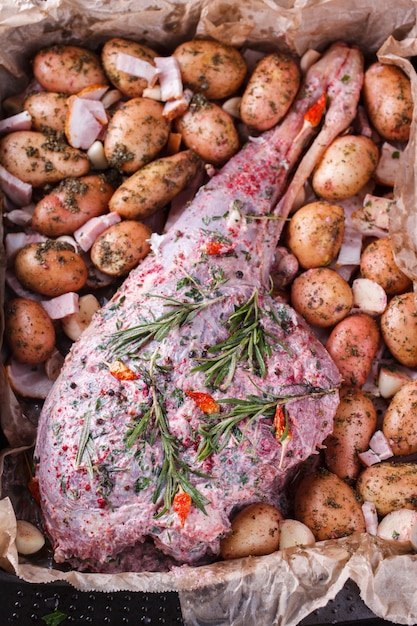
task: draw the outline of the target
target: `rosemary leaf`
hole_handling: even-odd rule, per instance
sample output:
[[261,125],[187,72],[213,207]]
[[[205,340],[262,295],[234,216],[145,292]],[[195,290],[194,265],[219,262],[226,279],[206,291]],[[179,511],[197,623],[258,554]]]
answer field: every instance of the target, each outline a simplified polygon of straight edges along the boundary
[[87,445],[91,436],[90,429],[91,415],[91,411],[87,411],[84,417],[84,420],[80,435],[75,463],[77,469],[81,463],[82,459],[87,448]]

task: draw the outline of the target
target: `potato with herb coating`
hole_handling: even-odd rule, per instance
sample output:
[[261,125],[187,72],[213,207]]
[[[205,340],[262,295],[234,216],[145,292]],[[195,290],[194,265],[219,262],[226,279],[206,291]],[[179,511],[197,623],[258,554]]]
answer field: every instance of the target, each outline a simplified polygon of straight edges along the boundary
[[173,155],[155,160],[140,169],[122,183],[114,193],[109,204],[110,211],[118,213],[123,219],[144,219],[167,205],[180,191],[184,189],[196,174],[202,162],[199,156],[193,150],[184,150]]
[[389,141],[405,141],[409,140],[410,129],[413,112],[413,102],[410,80],[400,67],[391,65],[375,62],[365,72],[362,92],[366,111],[372,124],[381,137]]
[[82,46],[72,45],[53,45],[39,51],[35,56],[33,62],[33,72],[36,79],[45,90],[58,93],[76,94],[86,87],[99,84],[108,84],[107,79],[102,68],[99,56],[89,49]]
[[209,99],[222,99],[234,95],[244,81],[247,71],[246,63],[242,55],[235,47],[229,46],[213,40],[198,39],[182,43],[174,51],[172,55],[177,59],[180,69],[184,87],[190,89],[195,93],[200,93]]
[[15,274],[23,286],[35,292],[46,296],[55,297],[72,291],[77,292],[85,285],[88,276],[88,272],[86,264],[80,255],[75,252],[73,246],[66,242],[58,240],[49,240],[45,242],[28,244],[18,251],[15,260]]
[[154,66],[154,58],[159,55],[149,47],[134,41],[127,39],[115,37],[106,41],[102,49],[101,58],[105,73],[112,84],[123,94],[129,98],[133,98],[142,96],[144,90],[148,85],[148,81],[144,78],[132,75],[117,68],[117,59],[119,52],[139,59]]
[[356,497],[354,490],[338,476],[324,469],[320,469],[304,477],[297,488],[294,500],[294,506],[295,518],[308,526],[313,533],[317,541],[332,539],[348,536],[356,532],[365,532],[365,523],[360,503]]
[[292,216],[288,224],[287,237],[287,245],[298,259],[300,266],[306,269],[329,265],[339,252],[343,240],[345,219],[343,206],[322,201],[315,201],[307,204],[299,208]]
[[386,410],[383,419],[382,431],[389,441],[392,451],[395,456],[414,454],[417,450],[417,381],[413,380],[405,384],[396,392]]
[[36,187],[41,187],[50,183],[56,183],[69,176],[83,176],[89,172],[90,164],[88,157],[84,152],[70,146],[65,142],[37,131],[23,130],[10,133],[0,139],[0,164],[12,174],[21,180]]
[[369,243],[363,251],[361,255],[360,264],[360,269],[362,277],[367,278],[374,281],[383,287],[384,291],[389,295],[401,294],[411,288],[412,282],[410,278],[400,269],[396,263],[392,249],[390,237],[381,237]]
[[5,337],[13,355],[19,362],[33,365],[45,362],[50,357],[54,350],[56,337],[53,323],[41,305],[31,299],[18,297],[13,299],[6,303],[5,308]]
[[383,461],[364,469],[357,480],[356,489],[362,500],[374,503],[378,514],[384,516],[393,511],[404,508],[417,510],[417,464],[411,462],[395,463],[388,461]]
[[413,292],[406,292],[406,293],[393,296],[380,319],[382,337],[391,354],[403,365],[407,367],[417,367],[417,309],[415,300],[415,296]]
[[242,121],[250,127],[260,131],[269,129],[276,125],[285,115],[292,103],[299,88],[301,75],[299,66],[291,56],[283,52],[278,52],[264,56],[258,63],[250,78],[243,94],[240,106],[240,114]]
[[280,533],[280,522],[284,518],[277,508],[269,504],[263,502],[259,502],[247,506],[238,512],[231,521],[231,533],[221,540],[220,553],[223,559],[231,559],[240,558],[248,556],[260,556],[269,554],[279,549]]
[[300,313],[309,324],[324,328],[334,326],[349,314],[353,305],[353,292],[348,282],[333,269],[324,267],[310,269],[297,276],[291,286],[291,302],[296,311]]
[[238,134],[231,116],[219,106],[211,102],[201,95],[195,95],[192,99],[188,110],[175,120],[176,131],[180,133],[183,141],[186,146],[194,151],[206,162],[218,166],[222,165],[237,152],[240,146]]
[[91,260],[95,267],[105,274],[115,277],[124,276],[140,262],[150,251],[150,246],[149,239],[151,235],[151,231],[147,226],[140,222],[133,220],[124,220],[107,228],[94,242],[90,252]]
[[54,132],[64,136],[65,130],[65,125],[68,108],[67,94],[44,91],[30,93],[24,102],[23,108],[28,111],[31,116],[32,122],[32,129],[38,131],[47,133]]
[[171,123],[163,116],[163,105],[159,102],[148,98],[138,97],[128,101],[117,110],[109,122],[104,142],[104,152],[109,165],[127,174],[132,174],[156,157],[167,143],[171,127]]

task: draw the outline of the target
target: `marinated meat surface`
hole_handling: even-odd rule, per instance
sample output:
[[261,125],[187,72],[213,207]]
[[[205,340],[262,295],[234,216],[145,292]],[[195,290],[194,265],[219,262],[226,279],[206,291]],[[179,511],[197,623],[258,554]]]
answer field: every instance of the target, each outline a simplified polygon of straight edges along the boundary
[[286,214],[271,214],[286,187],[288,175],[315,131],[307,115],[324,91],[334,94],[327,113],[335,134],[346,128],[354,116],[362,79],[362,60],[358,50],[336,43],[310,71],[291,112],[279,127],[250,142],[203,187],[154,250],[129,277],[72,348],[40,417],[35,454],[45,528],[53,544],[56,560],[97,571],[160,569],[174,563],[200,563],[218,556],[220,540],[230,529],[230,514],[249,503],[263,501],[284,508],[283,489],[288,473],[317,449],[330,431],[338,402],[339,373],[322,344],[292,308],[270,295],[269,271]]

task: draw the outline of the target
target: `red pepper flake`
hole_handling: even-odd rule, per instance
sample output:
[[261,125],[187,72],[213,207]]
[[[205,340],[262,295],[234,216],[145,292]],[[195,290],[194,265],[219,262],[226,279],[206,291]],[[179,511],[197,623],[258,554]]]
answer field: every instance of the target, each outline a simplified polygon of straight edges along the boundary
[[111,363],[105,363],[108,365],[110,373],[118,380],[137,380],[139,377],[139,375],[133,371],[126,365],[120,360],[116,360]]
[[212,414],[220,412],[220,407],[218,403],[214,399],[212,396],[206,393],[202,392],[186,391],[186,395],[192,398],[197,406],[206,414]]
[[219,241],[212,241],[204,244],[203,248],[205,253],[209,255],[217,255],[229,253],[233,252],[234,247],[223,243]]
[[181,527],[184,527],[185,522],[190,512],[192,500],[189,494],[185,492],[180,488],[178,492],[175,494],[173,502],[173,509],[180,519]]
[[280,405],[277,405],[274,418],[275,435],[277,440],[281,443],[282,447],[281,452],[281,456],[279,466],[281,469],[283,461],[285,452],[288,445],[292,439],[292,433],[289,427],[289,423],[288,418]]
[[97,500],[97,504],[99,508],[104,509],[106,506],[106,500],[103,498],[98,498]]
[[322,119],[323,115],[326,105],[326,92],[323,92],[315,104],[308,110],[304,116],[304,120],[314,127],[318,125]]
[[35,501],[39,504],[41,499],[40,496],[39,483],[37,477],[33,477],[28,484],[28,487],[31,494]]

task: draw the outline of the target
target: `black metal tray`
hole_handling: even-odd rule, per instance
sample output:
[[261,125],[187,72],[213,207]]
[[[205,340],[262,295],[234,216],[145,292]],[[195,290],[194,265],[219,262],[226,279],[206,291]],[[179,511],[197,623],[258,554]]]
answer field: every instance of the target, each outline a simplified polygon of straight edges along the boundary
[[[45,617],[58,612],[65,616],[61,624],[100,626],[146,625],[151,626],[183,626],[179,597],[177,593],[171,592],[162,594],[122,592],[108,593],[78,591],[66,583],[36,584],[26,583],[9,574],[0,571],[0,622],[2,626],[12,624],[20,626],[45,625]],[[345,586],[333,600],[301,621],[299,626],[327,626],[334,623],[340,626],[380,626],[391,623],[375,617],[360,598],[358,588],[352,581],[348,580]],[[225,626],[214,623],[210,626]],[[258,626],[270,626],[265,623]]]

